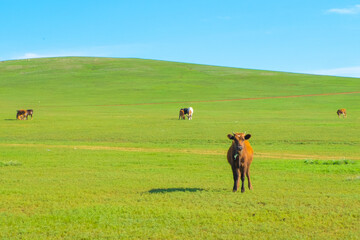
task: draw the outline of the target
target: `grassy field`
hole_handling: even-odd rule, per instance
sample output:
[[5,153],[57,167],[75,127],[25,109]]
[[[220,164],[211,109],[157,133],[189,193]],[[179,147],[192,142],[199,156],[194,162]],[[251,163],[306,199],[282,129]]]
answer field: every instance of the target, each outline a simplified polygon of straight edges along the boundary
[[[360,239],[360,79],[309,75],[220,67],[137,59],[77,58],[50,58],[0,62],[0,210],[0,239],[278,239]],[[254,190],[242,193],[232,193],[232,172],[226,160],[226,152],[231,143],[225,136],[233,131],[252,133],[250,141],[255,151],[251,172]],[[194,108],[193,121],[178,121],[178,109],[190,106]],[[15,120],[16,110],[34,108],[34,119],[26,121]],[[339,119],[336,114],[337,108],[347,108],[349,117]],[[299,96],[287,98],[270,98],[287,96]]]

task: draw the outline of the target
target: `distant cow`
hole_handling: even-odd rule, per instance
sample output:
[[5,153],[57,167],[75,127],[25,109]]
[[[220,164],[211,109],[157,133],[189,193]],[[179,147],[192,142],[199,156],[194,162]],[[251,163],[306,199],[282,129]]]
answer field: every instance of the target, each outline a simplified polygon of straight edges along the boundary
[[28,116],[30,115],[32,120],[33,115],[33,110],[31,109],[26,110],[22,109],[21,110],[17,110],[17,113],[16,118],[19,120],[24,120],[24,119],[28,120]]
[[192,107],[188,107],[190,108],[184,108],[180,109],[179,115],[179,119],[185,119],[185,115],[187,115],[188,119],[188,120],[192,120],[192,118],[193,112],[194,112]]
[[180,109],[179,114],[179,119],[181,119],[185,120],[185,116],[184,109]]
[[251,191],[252,187],[250,177],[249,169],[253,159],[253,150],[248,140],[251,136],[250,134],[238,133],[234,133],[226,135],[231,141],[233,139],[232,144],[228,150],[227,155],[227,159],[232,168],[234,183],[233,188],[233,192],[237,192],[239,185],[239,177],[241,176],[242,185],[241,190],[242,194],[245,190],[244,185],[245,177],[245,173],[248,180],[248,187]]
[[27,116],[27,111],[22,109],[21,110],[17,110],[17,113],[16,118],[19,120],[24,120]]
[[346,114],[346,109],[339,109],[338,111],[337,109],[337,114],[340,119],[340,115],[343,115],[343,118],[348,116]]
[[27,112],[26,117],[27,121],[28,119],[29,114],[31,117],[31,121],[33,117],[33,109],[29,109],[25,111]]

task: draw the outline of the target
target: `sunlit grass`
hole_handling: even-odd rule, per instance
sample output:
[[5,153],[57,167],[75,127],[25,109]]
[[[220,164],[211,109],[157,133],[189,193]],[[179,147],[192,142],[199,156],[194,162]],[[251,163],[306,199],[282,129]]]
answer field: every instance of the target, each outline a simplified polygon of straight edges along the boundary
[[[197,101],[298,95],[356,91],[360,89],[359,79],[282,73],[133,59],[69,58],[27,60],[0,63],[0,195],[0,239],[279,239],[357,239],[360,234],[360,180],[360,124],[359,94],[319,96],[283,99],[265,99],[241,101],[203,102]],[[250,141],[255,151],[255,157],[251,167],[253,190],[242,193],[232,193],[232,173],[225,154],[231,143],[225,136],[233,131],[246,131],[252,134]],[[34,108],[34,120],[15,121],[16,110],[21,108]],[[178,109],[191,105],[195,110],[192,122],[178,120]],[[348,118],[337,118],[336,109],[348,108]],[[140,103],[162,103],[151,105],[133,105]]]

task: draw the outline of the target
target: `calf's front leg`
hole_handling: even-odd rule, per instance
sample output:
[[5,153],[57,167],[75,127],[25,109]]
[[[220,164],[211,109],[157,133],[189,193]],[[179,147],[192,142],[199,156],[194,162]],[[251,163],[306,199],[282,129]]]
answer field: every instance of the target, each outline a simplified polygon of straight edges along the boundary
[[244,167],[240,167],[241,177],[242,185],[241,190],[242,194],[245,190],[244,186],[245,176],[245,171]]
[[232,167],[233,175],[234,183],[233,188],[233,192],[236,192],[239,186],[239,169],[233,166]]
[[250,178],[249,167],[246,172],[246,174],[248,181],[248,187],[251,191],[253,189]]

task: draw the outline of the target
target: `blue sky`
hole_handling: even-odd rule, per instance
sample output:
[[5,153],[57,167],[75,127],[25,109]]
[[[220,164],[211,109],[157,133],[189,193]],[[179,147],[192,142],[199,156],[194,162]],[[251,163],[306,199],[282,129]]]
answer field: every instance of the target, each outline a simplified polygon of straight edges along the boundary
[[40,57],[74,56],[124,57],[153,59],[233,67],[345,76],[360,77],[360,1],[344,0],[221,0],[116,0],[30,0],[0,0],[0,61],[18,59]]

